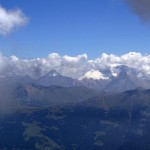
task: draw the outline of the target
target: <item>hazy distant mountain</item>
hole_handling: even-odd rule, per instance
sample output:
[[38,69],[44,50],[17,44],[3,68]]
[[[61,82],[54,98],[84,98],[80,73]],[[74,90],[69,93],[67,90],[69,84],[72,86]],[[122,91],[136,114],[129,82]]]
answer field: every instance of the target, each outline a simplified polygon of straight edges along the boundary
[[37,83],[44,86],[49,86],[54,85],[58,86],[67,87],[77,86],[81,85],[79,81],[75,79],[70,78],[72,77],[67,77],[60,74],[54,70],[51,70],[51,71],[37,80],[36,83]]
[[137,70],[129,68],[130,67],[125,66],[121,65],[123,66],[114,67],[116,68],[114,69],[119,71],[117,73],[113,73],[112,71],[107,68],[106,70],[102,70],[101,72],[97,70],[93,70],[86,73],[80,80],[83,85],[87,87],[93,88],[99,91],[112,92],[116,93],[118,92],[122,92],[128,90],[134,89],[138,87],[149,88],[150,88],[150,80],[146,77],[140,76]]
[[41,85],[46,87],[51,86],[72,87],[83,86],[88,88],[92,88],[100,92],[111,92],[116,93],[125,91],[137,88],[138,87],[142,87],[146,89],[150,88],[150,79],[146,77],[144,77],[138,74],[138,71],[137,71],[126,66],[120,66],[115,68],[116,70],[120,70],[116,73],[114,73],[108,68],[100,71],[98,70],[93,70],[89,71],[83,76],[78,79],[72,79],[74,78],[64,76],[54,70],[51,70],[50,72],[36,80],[31,79],[29,76],[23,76],[12,74],[8,74],[1,76],[0,77],[0,84],[1,82],[0,88],[3,85],[7,87],[9,85],[11,88],[13,85],[22,84],[29,84],[34,83],[37,85]]
[[104,90],[108,85],[111,81],[112,80],[102,80],[104,79],[97,80],[90,78],[89,79],[85,78],[79,81],[81,82],[83,86],[87,87],[92,88],[98,91],[104,91]]
[[150,88],[150,80],[144,79],[140,77],[138,77],[138,72],[134,69],[132,69],[126,66],[119,66],[121,67],[117,67],[120,71],[120,72],[117,77],[113,78],[109,84],[108,84],[104,90],[104,91],[109,92],[121,92],[134,89],[138,87],[149,88]]
[[20,75],[18,75],[14,73],[8,73],[4,74],[0,76],[0,80],[1,84],[4,83],[4,84],[8,83],[12,84],[19,83],[26,84],[35,82],[34,81],[34,80],[28,76]]
[[34,83],[34,80],[32,79],[28,76],[22,76],[11,73],[7,74],[0,76],[0,100],[4,99],[4,98],[9,96],[11,99],[12,95],[12,94],[14,91],[18,86],[19,85],[25,85]]

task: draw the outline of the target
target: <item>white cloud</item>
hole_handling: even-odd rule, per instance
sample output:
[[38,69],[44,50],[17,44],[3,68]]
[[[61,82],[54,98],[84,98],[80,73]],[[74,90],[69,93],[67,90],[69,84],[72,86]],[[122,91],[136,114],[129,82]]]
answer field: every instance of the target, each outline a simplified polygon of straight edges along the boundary
[[[131,68],[136,69],[137,73],[141,76],[146,76],[150,77],[150,55],[143,55],[140,53],[132,52],[119,56],[115,55],[111,54],[110,55],[106,54],[103,54],[98,58],[91,60],[89,60],[87,55],[86,54],[80,55],[73,57],[65,55],[66,56],[61,56],[60,54],[56,53],[49,54],[47,58],[25,59],[20,59],[15,56],[7,57],[0,55],[0,74],[2,74],[8,72],[13,72],[18,74],[27,75],[28,75],[34,78],[37,78],[47,73],[51,70],[53,69],[57,71],[63,75],[68,76],[75,78],[79,78],[87,75],[91,75],[95,77],[107,78],[107,74],[105,74],[105,70],[109,70],[112,74],[113,76],[117,76],[121,69],[116,66],[125,65]],[[91,73],[91,70],[95,70],[93,71]]]
[[88,59],[87,54],[81,54],[83,55],[79,55],[76,57],[72,57],[67,55],[63,56],[64,61],[71,63],[75,64],[73,63],[77,64],[85,61]]
[[0,34],[2,35],[6,35],[10,33],[15,27],[17,27],[27,24],[28,20],[28,19],[23,13],[20,9],[11,10],[7,10],[1,6],[0,7]]

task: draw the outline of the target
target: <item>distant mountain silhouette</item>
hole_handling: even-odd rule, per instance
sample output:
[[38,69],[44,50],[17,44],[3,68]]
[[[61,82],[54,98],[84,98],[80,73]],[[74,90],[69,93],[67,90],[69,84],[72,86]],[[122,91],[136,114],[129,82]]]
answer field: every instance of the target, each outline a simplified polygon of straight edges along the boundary
[[60,74],[54,70],[51,70],[50,72],[45,75],[41,77],[37,80],[36,79],[36,83],[37,83],[44,86],[49,86],[54,85],[58,86],[67,87],[77,86],[81,85],[79,81],[75,79],[70,78],[72,77],[67,77]]

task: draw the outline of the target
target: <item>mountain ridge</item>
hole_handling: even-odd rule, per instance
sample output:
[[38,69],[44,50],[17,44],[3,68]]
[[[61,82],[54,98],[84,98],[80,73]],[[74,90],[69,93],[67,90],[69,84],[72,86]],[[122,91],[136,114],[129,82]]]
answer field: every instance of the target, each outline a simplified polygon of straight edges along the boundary
[[[5,82],[9,82],[9,81],[14,83],[14,82],[27,84],[29,83],[33,83],[38,84],[44,86],[51,86],[53,85],[65,87],[70,87],[83,86],[88,88],[92,88],[100,92],[115,92],[113,93],[123,92],[129,90],[135,89],[139,87],[146,88],[144,89],[149,89],[150,87],[150,80],[147,76],[147,78],[144,78],[138,75],[138,73],[135,69],[127,67],[122,65],[123,66],[116,67],[116,71],[117,69],[119,70],[117,75],[114,76],[111,71],[107,69],[102,71],[95,70],[97,71],[95,72],[94,70],[89,73],[89,77],[87,77],[85,76],[84,78],[74,79],[70,77],[62,75],[56,71],[55,70],[51,70],[46,74],[37,79],[33,79],[28,76],[27,76],[12,74],[9,73],[7,76],[7,74],[0,77],[0,81],[2,84],[5,80]],[[94,77],[92,77],[92,75],[96,76],[96,78]]]

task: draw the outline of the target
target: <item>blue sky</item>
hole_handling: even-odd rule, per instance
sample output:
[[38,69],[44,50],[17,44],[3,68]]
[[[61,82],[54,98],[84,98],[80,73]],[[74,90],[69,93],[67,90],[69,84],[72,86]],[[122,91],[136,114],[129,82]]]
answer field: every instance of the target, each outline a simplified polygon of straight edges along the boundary
[[88,58],[96,58],[103,53],[112,53],[117,55],[121,55],[130,52],[130,51],[141,52],[142,54],[149,53],[150,47],[149,41],[150,39],[150,25],[142,23],[138,17],[129,9],[127,4],[122,0],[43,0],[19,0],[7,1],[1,0],[0,3],[2,7],[8,10],[17,8],[21,9],[24,14],[30,19],[27,25],[16,29],[7,36],[0,36],[0,50],[2,54],[6,56],[15,55],[22,58],[27,58],[46,57],[50,53],[56,52],[62,55],[67,55],[74,56],[85,53],[88,54]]

